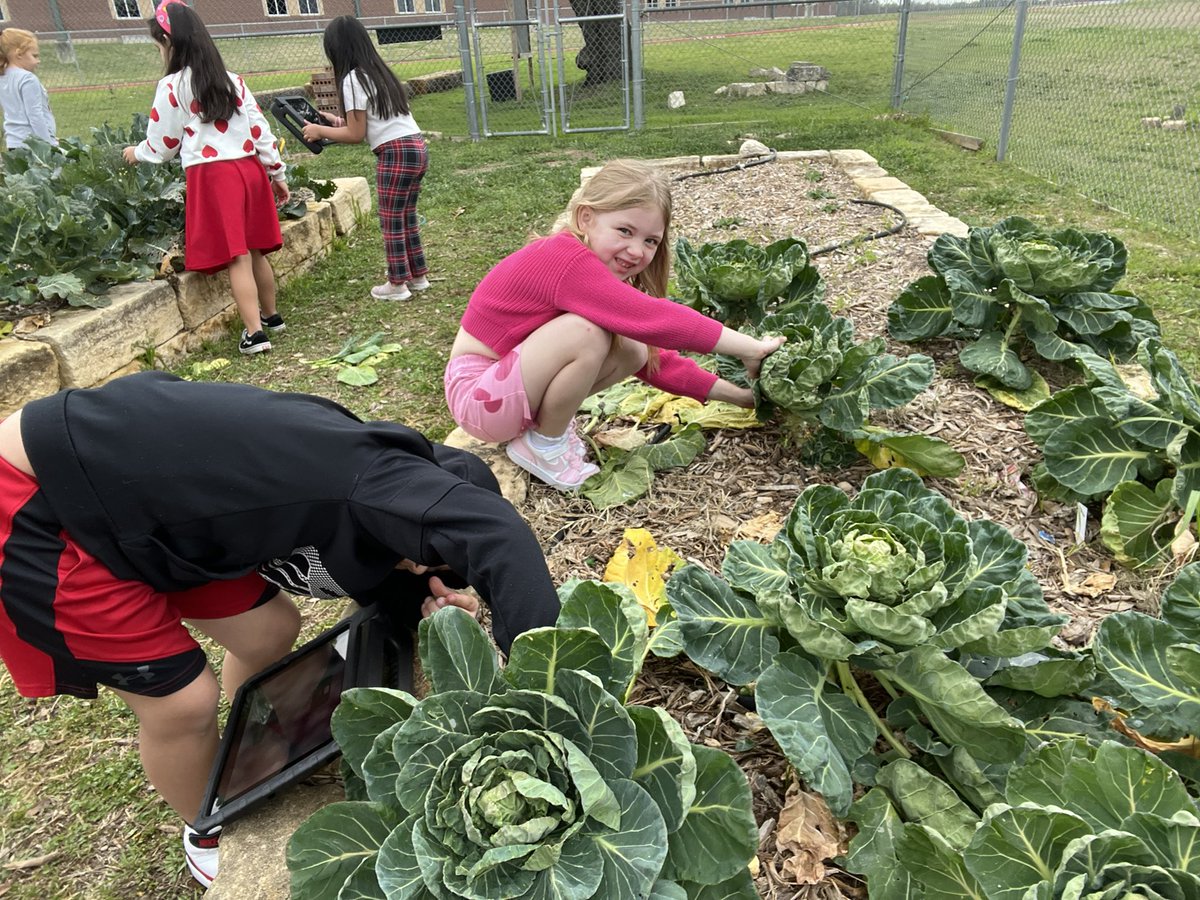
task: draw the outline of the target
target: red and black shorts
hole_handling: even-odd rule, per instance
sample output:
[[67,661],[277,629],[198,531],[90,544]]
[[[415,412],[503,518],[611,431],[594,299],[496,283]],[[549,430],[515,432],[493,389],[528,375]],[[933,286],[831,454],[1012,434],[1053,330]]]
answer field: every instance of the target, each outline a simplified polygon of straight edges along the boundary
[[59,525],[36,480],[0,459],[0,654],[21,696],[38,697],[65,694],[88,698],[96,697],[98,684],[145,696],[166,696],[190,684],[206,666],[206,656],[183,623],[183,619],[217,619],[238,615],[266,602],[278,592],[255,573],[235,580],[213,582],[184,592],[162,593],[143,583],[118,579],[105,565],[82,549]]

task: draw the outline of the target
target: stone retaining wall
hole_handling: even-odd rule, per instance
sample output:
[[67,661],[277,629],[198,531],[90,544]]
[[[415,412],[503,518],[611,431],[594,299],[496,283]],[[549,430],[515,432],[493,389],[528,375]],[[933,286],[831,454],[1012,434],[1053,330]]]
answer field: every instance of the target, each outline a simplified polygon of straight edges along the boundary
[[[143,368],[172,366],[206,341],[222,337],[237,314],[227,272],[212,276],[188,272],[164,279],[120,285],[109,291],[110,306],[97,309],[65,309],[51,314],[49,323],[29,333],[0,339],[0,419],[30,401],[68,387],[90,387]],[[306,271],[327,253],[334,237],[354,230],[361,216],[370,212],[372,203],[368,182],[362,177],[335,179],[337,190],[329,200],[311,203],[304,218],[282,222],[283,248],[268,257],[281,285],[293,275]]]

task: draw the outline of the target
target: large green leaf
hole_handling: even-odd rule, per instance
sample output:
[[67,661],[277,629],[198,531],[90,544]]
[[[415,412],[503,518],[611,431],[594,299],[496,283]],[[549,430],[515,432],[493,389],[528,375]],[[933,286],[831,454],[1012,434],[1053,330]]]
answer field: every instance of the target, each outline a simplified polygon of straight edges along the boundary
[[423,673],[430,683],[433,692],[468,690],[488,694],[494,689],[499,671],[496,655],[485,632],[477,621],[462,609],[446,606],[421,621],[419,626],[418,643]]
[[924,434],[891,432],[872,426],[865,426],[861,432],[854,433],[855,447],[866,456],[878,468],[904,467],[921,475],[952,478],[956,476],[965,465],[965,458],[942,439]]
[[821,793],[834,813],[844,817],[849,811],[854,789],[851,768],[856,760],[870,751],[878,735],[872,719],[847,696],[828,687],[822,674],[801,653],[790,651],[779,655],[758,680],[755,694],[757,709],[784,754],[809,785]]
[[1166,653],[1170,645],[1184,643],[1184,637],[1170,624],[1136,612],[1122,612],[1105,617],[1098,628],[1093,643],[1093,650],[1098,665],[1139,703],[1173,719],[1191,733],[1200,733],[1200,697],[1189,683],[1172,671]]
[[631,706],[626,709],[636,728],[636,764],[631,777],[646,790],[661,810],[667,832],[674,832],[679,828],[696,795],[696,761],[690,744],[680,725],[660,708]]
[[618,696],[623,698],[639,672],[647,650],[649,631],[646,615],[635,595],[625,587],[589,580],[579,582],[564,600],[556,625],[561,628],[576,629],[590,629],[596,632],[610,649],[613,659],[613,679],[624,681],[626,688]]
[[888,661],[888,675],[912,696],[943,740],[950,744],[959,744],[978,759],[997,762],[1012,761],[1025,749],[1025,737],[1021,726],[986,694],[977,680],[936,648],[924,647],[908,651]]
[[644,495],[653,483],[653,468],[644,456],[613,451],[605,460],[601,472],[587,479],[579,493],[600,509],[624,504]]
[[749,785],[746,776],[731,757],[721,751],[701,746],[693,746],[696,763],[696,793],[680,828],[669,836],[670,868],[680,881],[717,884],[733,878],[746,869],[758,846],[758,831],[754,816]]
[[1032,376],[1019,357],[1007,344],[1001,332],[985,332],[975,342],[964,347],[960,354],[960,360],[963,366],[971,371],[992,376],[1005,386],[1019,390],[1024,390],[1032,385]]
[[898,341],[914,342],[938,336],[949,330],[954,320],[950,294],[945,282],[940,276],[932,275],[923,277],[908,285],[890,306],[888,310],[888,329],[891,336]]
[[900,864],[896,846],[904,826],[883,788],[871,788],[852,805],[849,816],[858,826],[858,834],[851,840],[846,860],[847,871],[865,876],[871,900],[919,900],[922,896],[919,887],[914,884],[906,868]]
[[630,778],[636,763],[637,749],[633,741],[634,730],[629,714],[620,701],[609,693],[598,678],[590,673],[571,670],[562,670],[557,673],[555,687],[556,695],[564,700],[573,712],[578,722],[590,740],[592,759],[597,769],[607,778]]
[[1157,484],[1153,490],[1136,481],[1125,481],[1115,486],[1105,503],[1101,523],[1101,537],[1104,544],[1122,564],[1131,567],[1155,565],[1163,561],[1169,552],[1179,512],[1172,497],[1172,482],[1165,478]]
[[538,628],[524,632],[514,640],[503,676],[511,685],[528,690],[555,693],[555,679],[559,671],[569,669],[587,671],[599,678],[614,696],[623,696],[625,686],[623,677],[614,676],[613,655],[602,637],[590,629]]
[[1139,812],[1126,818],[1122,825],[1122,829],[1141,838],[1151,850],[1160,865],[1187,871],[1200,877],[1200,824],[1193,821],[1170,820],[1156,814]]
[[286,861],[290,876],[290,895],[297,900],[323,900],[337,895],[343,884],[352,877],[361,863],[374,861],[381,845],[401,820],[394,810],[376,803],[347,801],[332,803],[318,810],[295,830],[287,844]]
[[722,565],[722,575],[733,589],[758,597],[764,593],[787,592],[789,585],[789,577],[786,567],[778,562],[770,546],[754,541],[743,540],[732,542],[727,549]]
[[1082,419],[1095,417],[1104,418],[1109,414],[1099,395],[1086,385],[1075,385],[1054,394],[1031,409],[1025,417],[1024,424],[1028,437],[1043,448],[1049,436],[1062,425]]
[[1193,562],[1183,567],[1163,593],[1160,603],[1162,619],[1174,627],[1190,642],[1200,641],[1200,562]]
[[[436,891],[430,889],[426,883],[413,845],[413,832],[419,819],[418,815],[413,815],[392,831],[380,845],[374,864],[374,873],[377,885],[383,891],[382,896],[388,898],[402,898],[406,900],[440,900],[447,896],[439,883]],[[339,893],[336,900],[343,900]]]
[[[619,830],[596,833],[593,838],[602,858],[603,872],[599,890],[592,894],[584,894],[600,900],[616,900],[647,895],[660,874],[667,851],[667,833],[660,810],[646,791],[633,781],[621,779],[609,783],[619,803],[621,813]],[[564,900],[582,895],[556,891],[544,891],[539,896]],[[543,881],[553,876],[554,868],[543,876]]]
[[964,860],[968,870],[977,880],[989,900],[1020,900],[1029,888],[1043,881],[1050,881],[1068,845],[1074,840],[1090,833],[1091,829],[1083,819],[1066,811],[1028,807],[998,808],[989,811],[964,854]]
[[902,867],[922,888],[924,900],[988,900],[980,885],[968,870],[963,860],[961,848],[953,847],[937,830],[918,824],[905,824],[896,841],[897,858]]
[[897,759],[882,768],[877,774],[877,784],[887,790],[907,822],[926,826],[937,832],[952,846],[960,851],[969,844],[979,822],[979,817],[961,800],[950,786],[911,760]]
[[779,643],[774,624],[752,603],[735,593],[726,583],[693,564],[674,572],[667,584],[668,599],[678,615],[685,649],[689,657],[702,667],[735,684],[746,684],[754,681],[778,653]]
[[1044,448],[1046,465],[1050,474],[1065,486],[1085,494],[1099,494],[1108,492],[1121,482],[1137,479],[1140,468],[1154,457],[1151,451],[1118,429],[1112,427],[1107,418],[1091,417],[1064,423],[1047,437]]
[[1090,656],[1075,654],[1066,654],[1051,650],[1036,653],[1030,653],[1020,659],[1011,660],[985,681],[988,686],[1002,686],[1034,693],[1046,697],[1053,697],[1078,694],[1095,682],[1095,663]]
[[717,884],[705,885],[690,883],[686,883],[686,893],[688,900],[759,900],[760,894],[748,869],[745,869],[730,878]]
[[905,357],[883,354],[871,360],[856,380],[856,386],[867,388],[869,409],[891,409],[907,404],[928,387],[934,376],[934,364],[931,358],[922,354],[911,354]]
[[363,761],[369,752],[376,736],[387,728],[408,718],[419,701],[407,692],[386,688],[349,688],[342,693],[339,705],[334,711],[331,721],[331,731],[348,765],[361,777]]
[[684,467],[691,463],[708,445],[700,425],[692,422],[663,442],[646,444],[631,453],[631,455],[643,457],[654,471],[659,471]]

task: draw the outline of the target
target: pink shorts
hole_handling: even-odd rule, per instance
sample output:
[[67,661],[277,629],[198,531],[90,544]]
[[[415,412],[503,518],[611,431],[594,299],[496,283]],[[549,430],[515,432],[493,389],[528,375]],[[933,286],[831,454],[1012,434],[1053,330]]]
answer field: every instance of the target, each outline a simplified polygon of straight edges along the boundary
[[453,418],[470,435],[480,440],[496,443],[512,440],[534,424],[520,370],[520,344],[499,360],[475,354],[466,354],[451,359],[446,368],[444,380],[446,399]]

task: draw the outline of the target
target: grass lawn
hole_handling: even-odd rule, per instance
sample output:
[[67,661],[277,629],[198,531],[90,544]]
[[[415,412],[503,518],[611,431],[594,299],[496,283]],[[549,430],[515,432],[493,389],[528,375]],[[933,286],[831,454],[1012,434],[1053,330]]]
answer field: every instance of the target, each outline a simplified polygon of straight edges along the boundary
[[[364,417],[400,419],[439,439],[451,428],[441,393],[442,367],[459,318],[474,284],[497,260],[549,226],[578,182],[578,169],[621,155],[655,157],[728,152],[749,132],[780,150],[858,147],[946,211],[973,224],[986,224],[1015,213],[1049,225],[1071,225],[1117,233],[1130,247],[1129,275],[1121,285],[1145,298],[1159,312],[1168,344],[1200,372],[1200,332],[1193,306],[1200,295],[1200,248],[1195,244],[979,154],[970,154],[933,136],[925,119],[896,119],[820,96],[782,106],[766,102],[753,108],[752,121],[714,126],[686,120],[631,135],[590,133],[563,138],[525,137],[482,141],[436,140],[420,206],[433,288],[412,303],[374,302],[368,289],[383,278],[384,260],[378,225],[372,215],[315,269],[285,285],[279,299],[290,328],[273,353],[245,359],[237,354],[233,334],[193,355],[181,371],[222,358],[229,364],[203,377],[318,393],[336,399]],[[0,681],[0,862],[0,895],[7,900],[78,897],[112,900],[194,897],[201,893],[184,873],[174,815],[148,791],[139,769],[132,717],[110,698],[88,703],[65,699],[31,702],[18,699],[5,675]],[[380,365],[380,381],[369,389],[338,385],[331,370],[308,365],[337,351],[347,337],[385,331],[407,348]],[[149,87],[93,95],[55,94],[53,101],[66,133],[82,133],[99,117],[122,123],[149,102]],[[306,161],[315,176],[373,175],[374,156],[363,146],[331,149]],[[462,93],[420,97],[414,111],[423,126],[436,131]],[[311,630],[336,616],[335,604],[305,603]],[[877,298],[885,306],[903,285]]]

